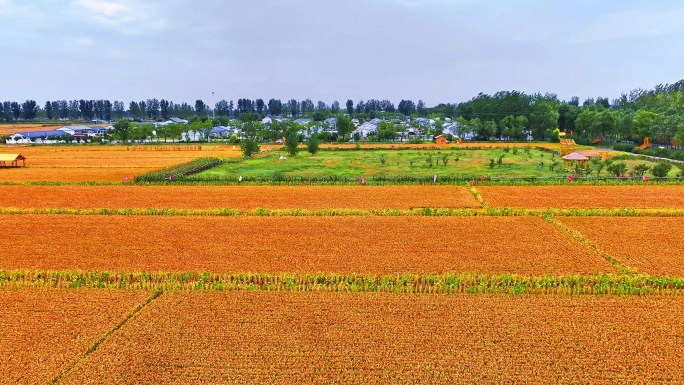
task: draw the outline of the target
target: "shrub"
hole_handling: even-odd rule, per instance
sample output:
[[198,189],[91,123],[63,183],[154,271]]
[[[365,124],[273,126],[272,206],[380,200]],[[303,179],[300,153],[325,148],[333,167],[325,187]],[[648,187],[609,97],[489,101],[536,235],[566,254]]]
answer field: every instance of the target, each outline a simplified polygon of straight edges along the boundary
[[613,146],[613,150],[620,151],[629,152],[633,152],[635,146],[633,144],[625,143],[614,143]]
[[672,168],[672,164],[669,162],[661,162],[657,164],[658,165],[652,167],[651,171],[654,176],[660,178],[666,177]]
[[618,162],[620,163],[613,163],[608,166],[607,169],[608,172],[616,177],[623,177],[624,175],[627,171],[628,167],[626,163]]
[[643,176],[650,168],[651,167],[646,164],[641,164],[634,166],[633,175],[636,176]]

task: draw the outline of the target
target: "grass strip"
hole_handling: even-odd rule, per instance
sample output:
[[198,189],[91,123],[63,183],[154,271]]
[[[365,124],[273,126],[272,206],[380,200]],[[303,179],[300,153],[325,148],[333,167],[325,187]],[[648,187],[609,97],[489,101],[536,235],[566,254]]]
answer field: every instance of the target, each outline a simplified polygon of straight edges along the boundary
[[369,293],[380,292],[410,294],[480,294],[535,295],[542,294],[565,295],[675,295],[684,294],[684,278],[658,277],[639,274],[605,274],[589,276],[529,276],[510,274],[486,274],[464,273],[442,274],[410,274],[376,275],[323,273],[301,274],[279,273],[275,274],[245,273],[220,274],[193,272],[139,272],[57,271],[14,270],[0,272],[0,288],[60,288],[71,289],[88,288],[169,291],[226,291],[311,292],[348,292]]
[[88,209],[66,208],[26,208],[0,207],[0,215],[87,215],[176,216],[345,216],[494,216],[586,217],[684,217],[684,209],[584,209],[580,208],[562,209],[489,208],[476,209],[458,208],[435,208],[425,207],[406,209],[375,209],[371,210],[357,209],[269,209],[257,208],[250,210],[241,210],[229,208],[199,209],[157,208],[94,208]]

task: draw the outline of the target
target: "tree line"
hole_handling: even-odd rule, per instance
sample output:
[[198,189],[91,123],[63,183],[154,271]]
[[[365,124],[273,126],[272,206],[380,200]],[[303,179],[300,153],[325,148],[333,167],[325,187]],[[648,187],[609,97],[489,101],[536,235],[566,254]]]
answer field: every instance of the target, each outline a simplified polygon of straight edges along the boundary
[[654,143],[671,144],[674,139],[679,144],[684,144],[684,80],[672,84],[660,84],[650,90],[636,89],[621,95],[611,101],[606,97],[588,98],[581,103],[579,97],[574,97],[567,101],[562,101],[554,94],[527,94],[516,91],[503,91],[490,95],[481,93],[467,102],[456,105],[441,104],[431,109],[430,113],[436,116],[449,116],[458,118],[460,123],[473,132],[478,139],[495,138],[512,138],[519,139],[530,134],[535,140],[556,139],[556,128],[582,143],[592,143],[626,141],[642,142],[648,136]]
[[0,121],[67,120],[88,120],[99,119],[108,121],[129,118],[139,120],[165,120],[174,117],[190,120],[194,117],[221,117],[239,119],[242,115],[304,117],[319,121],[344,115],[364,119],[407,116],[437,118],[450,118],[458,122],[462,132],[468,132],[480,140],[501,139],[524,140],[530,136],[536,140],[558,140],[558,132],[562,132],[582,143],[628,141],[641,142],[648,136],[654,143],[684,143],[684,80],[671,84],[660,84],[650,90],[635,89],[612,100],[606,97],[588,98],[581,103],[579,97],[573,97],[569,100],[560,100],[556,94],[528,94],[517,91],[501,91],[491,95],[480,93],[469,101],[457,104],[443,103],[429,109],[423,101],[402,100],[396,105],[388,100],[371,99],[354,101],[349,98],[343,106],[337,101],[328,104],[323,101],[314,102],[310,99],[302,100],[258,99],[219,100],[212,108],[199,98],[192,104],[154,99],[130,102],[102,100],[66,100],[48,101],[42,107],[31,99],[24,102],[8,101],[0,103]]
[[255,113],[261,116],[272,115],[272,116],[309,117],[319,121],[332,116],[336,116],[343,112],[352,115],[366,115],[373,119],[381,113],[400,113],[406,115],[415,115],[428,116],[424,101],[419,101],[417,105],[410,101],[402,100],[397,109],[392,101],[374,99],[356,101],[346,100],[346,110],[342,110],[338,101],[333,101],[330,105],[321,100],[316,103],[309,99],[299,101],[295,99],[284,101],[277,99],[270,99],[267,103],[262,99],[253,100],[246,98],[238,99],[236,104],[233,100],[220,100],[212,108],[199,98],[193,105],[154,98],[140,101],[132,101],[126,104],[122,101],[96,100],[65,100],[47,101],[42,107],[32,99],[21,103],[14,101],[7,101],[0,103],[0,122],[46,120],[104,120],[109,121],[127,118],[142,120],[166,120],[172,117],[187,119],[197,116],[216,116],[238,118],[245,113]]

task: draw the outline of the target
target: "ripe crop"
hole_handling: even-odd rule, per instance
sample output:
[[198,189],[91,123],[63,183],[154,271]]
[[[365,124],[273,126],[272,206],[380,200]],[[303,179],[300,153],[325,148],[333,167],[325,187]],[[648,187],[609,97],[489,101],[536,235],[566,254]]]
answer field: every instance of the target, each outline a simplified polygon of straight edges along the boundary
[[0,207],[31,208],[70,208],[79,209],[102,208],[183,208],[192,209],[229,208],[242,210],[265,209],[307,209],[311,210],[343,208],[354,209],[407,209],[417,207],[446,208],[469,208],[478,207],[478,203],[465,187],[448,186],[370,186],[361,188],[357,186],[274,186],[268,187],[250,186],[35,186],[0,186]]
[[601,217],[569,217],[558,219],[587,237],[590,241],[625,265],[641,272],[653,275],[683,277],[684,273],[684,240],[681,236],[684,232],[684,218],[663,218],[645,217],[623,218]]
[[62,382],[67,384],[94,383],[351,383],[376,384],[399,383],[557,383],[676,382],[684,380],[684,360],[679,359],[684,340],[684,300],[680,297],[660,297],[467,296],[312,293],[196,292],[164,294],[149,305],[76,367]]
[[179,151],[161,151],[155,150],[166,146],[149,146],[149,151],[129,151],[127,146],[71,146],[65,147],[38,146],[34,147],[12,147],[2,151],[6,153],[20,153],[27,158],[26,167],[4,169],[0,170],[0,181],[109,181],[120,182],[126,175],[132,180],[135,175],[141,175],[162,168],[186,162],[195,159],[208,156],[231,158],[240,156],[240,152],[229,147],[201,147],[209,150]]
[[137,290],[124,291],[114,290],[82,290],[32,289],[14,290],[1,289],[0,294],[0,382],[8,384],[48,383],[71,364],[78,356],[86,352],[101,336],[121,322],[128,313],[150,296],[148,292]]
[[483,186],[478,188],[489,207],[530,208],[672,208],[679,208],[684,207],[684,186],[641,186],[628,185],[624,186]]
[[279,272],[302,273],[322,272],[376,274],[468,272],[479,273],[513,273],[533,275],[552,274],[592,274],[614,271],[610,264],[540,218],[532,217],[198,217],[152,216],[0,215],[0,227],[11,229],[0,240],[0,248],[11,251],[0,256],[0,269],[101,270],[120,272],[186,271],[275,273]]

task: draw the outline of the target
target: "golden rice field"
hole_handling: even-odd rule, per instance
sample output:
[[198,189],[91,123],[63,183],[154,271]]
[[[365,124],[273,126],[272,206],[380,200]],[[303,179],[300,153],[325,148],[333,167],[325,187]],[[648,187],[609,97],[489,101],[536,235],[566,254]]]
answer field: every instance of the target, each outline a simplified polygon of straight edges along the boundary
[[[0,384],[33,383],[289,384],[294,383],[384,384],[391,383],[684,383],[684,345],[682,281],[684,274],[684,217],[671,217],[684,207],[684,189],[680,186],[478,186],[475,192],[464,186],[145,186],[123,185],[2,185],[0,193],[0,279]],[[116,181],[201,157],[238,157],[239,146],[177,146],[175,151],[162,151],[152,146],[58,146],[1,148],[0,152],[26,155],[28,168],[0,169],[0,181]],[[351,289],[357,276],[378,280],[413,276],[416,295]],[[601,290],[601,284],[630,285],[632,280],[645,285],[668,285],[663,291],[626,292]],[[432,276],[462,278],[460,293],[423,289],[421,284],[449,285]],[[617,208],[647,209],[649,217],[612,217],[618,212],[590,210]],[[222,276],[229,280],[251,277],[245,285],[205,286],[202,280]],[[505,286],[510,294],[481,294],[474,285]],[[249,215],[227,216],[205,215],[215,209],[250,211]],[[271,287],[258,281],[272,273],[282,280]],[[578,291],[566,286],[581,281],[592,290]],[[325,286],[325,280],[342,274],[346,281]],[[162,209],[196,210],[191,217]],[[285,211],[269,217],[257,208]],[[396,217],[382,210],[412,210]],[[542,209],[581,209],[561,213]]]
[[658,297],[632,298],[618,297],[410,295],[315,293],[293,293],[207,292],[203,293],[167,293],[155,300],[71,371],[60,383],[71,384],[91,383],[240,384],[327,383],[362,384],[416,383],[425,384],[486,383],[674,383],[684,381],[684,360],[680,359],[684,342],[684,297]]
[[124,320],[125,316],[150,297],[151,293],[140,291],[79,290],[12,290],[0,289],[0,380],[1,384],[18,384],[49,383],[109,331]]
[[89,167],[75,168],[71,167],[65,168],[37,168],[27,167],[25,168],[8,168],[0,170],[0,182],[41,182],[45,181],[50,182],[122,182],[127,176],[131,181],[135,175],[142,175],[158,168],[143,168],[115,167],[99,168]]
[[579,231],[591,241],[626,265],[636,269],[637,271],[653,275],[684,277],[684,222],[684,218],[661,218],[657,217],[649,218],[638,217],[634,218],[625,218],[603,217],[599,218],[569,217],[559,219],[572,228]]
[[0,187],[0,207],[31,208],[61,208],[84,209],[107,208],[117,209],[124,208],[171,208],[194,209],[229,208],[242,210],[265,209],[361,209],[365,210],[394,209],[406,209],[423,207],[438,208],[479,208],[479,203],[465,187],[455,186],[369,186],[362,188],[355,186],[275,186],[268,187],[252,186],[150,186],[124,185],[96,186],[41,186],[7,185]]
[[5,269],[140,271],[205,271],[217,273],[247,272],[260,273],[313,273],[320,272],[377,274],[466,272],[485,273],[514,273],[532,275],[555,274],[571,275],[616,272],[610,264],[540,218],[527,217],[209,217],[141,216],[4,215],[0,219],[0,227],[8,230],[0,240],[0,249],[9,251],[0,255],[0,266]]
[[[241,156],[239,148],[234,149],[230,146],[183,146],[170,144],[168,145],[136,147],[120,146],[12,146],[0,147],[0,153],[20,153],[27,158],[26,167],[0,169],[0,182],[36,182],[40,181],[61,182],[122,182],[125,176],[132,180],[134,176],[143,174],[159,169],[187,162],[202,157],[211,157],[234,158]],[[183,150],[173,151],[175,147]],[[195,150],[184,150],[192,147]],[[169,149],[162,152],[158,149]]]
[[481,186],[477,187],[486,203],[491,207],[526,208],[534,209],[547,208],[657,208],[663,209],[674,208],[684,208],[684,185],[629,185],[619,186]]

